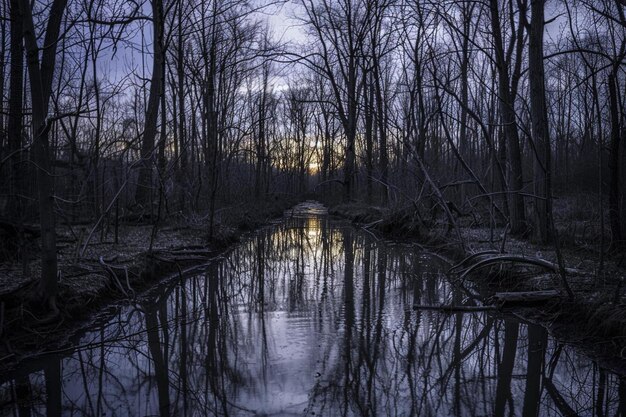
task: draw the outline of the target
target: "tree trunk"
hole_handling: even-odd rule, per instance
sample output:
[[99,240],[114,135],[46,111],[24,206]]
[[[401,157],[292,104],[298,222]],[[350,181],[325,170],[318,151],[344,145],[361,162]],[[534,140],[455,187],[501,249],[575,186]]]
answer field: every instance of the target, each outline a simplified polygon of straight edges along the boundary
[[33,144],[33,149],[37,171],[37,177],[42,250],[41,263],[40,292],[44,299],[48,301],[52,309],[56,310],[57,281],[57,260],[53,180],[51,168],[49,142],[48,137],[49,127],[47,121],[48,108],[56,59],[56,52],[60,29],[67,0],[54,0],[50,9],[41,61],[39,57],[39,51],[30,4],[28,0],[19,0],[19,6],[23,21],[23,33],[27,55],[27,62],[31,87]]
[[262,70],[263,72],[261,89],[259,98],[258,121],[258,134],[256,150],[256,164],[255,187],[255,196],[257,200],[260,198],[262,193],[265,189],[264,183],[265,177],[263,168],[266,160],[266,119],[267,95],[269,72],[268,64],[264,64]]
[[207,141],[209,180],[210,201],[209,214],[209,238],[213,238],[214,228],[214,221],[216,205],[216,199],[218,183],[218,137],[218,113],[215,105],[217,96],[216,94],[217,58],[217,12],[216,5],[214,5],[213,20],[208,60],[207,91],[206,95],[207,105]]
[[620,126],[618,102],[617,91],[617,81],[616,74],[619,67],[615,66],[609,77],[608,81],[609,95],[609,103],[611,127],[610,136],[610,145],[609,168],[610,174],[609,197],[609,216],[612,240],[611,249],[616,249],[623,246],[622,228],[620,214],[620,186],[619,188],[620,170],[619,158],[620,152]]
[[381,194],[382,200],[381,202],[384,207],[388,204],[388,168],[387,131],[387,127],[386,106],[381,84],[381,79],[379,60],[374,51],[374,84],[376,96],[377,121],[377,125],[379,134],[379,161],[381,173],[381,179],[382,187]]
[[[8,57],[7,52],[7,20],[3,18],[0,24],[0,97],[3,99],[0,99],[0,160],[4,159],[3,151],[8,147],[4,142],[8,140],[5,129],[5,111],[4,107],[6,67],[6,61]],[[3,16],[10,16],[10,11],[6,8],[10,7],[8,2],[4,1],[0,7]]]
[[8,215],[14,222],[20,219],[22,210],[18,193],[19,189],[23,193],[24,191],[20,185],[21,181],[20,166],[22,142],[23,82],[23,30],[22,17],[19,8],[18,0],[11,0],[10,5],[11,29],[11,38],[10,51],[11,55],[10,72],[10,89],[9,104],[8,127],[8,151],[11,158],[11,163],[9,181],[9,192]]
[[188,156],[187,151],[186,133],[185,124],[185,95],[184,72],[184,48],[183,33],[182,29],[183,25],[183,1],[179,1],[178,8],[178,24],[177,67],[179,120],[178,124],[179,134],[178,132],[179,150],[179,161],[177,165],[176,176],[176,181],[180,188],[179,195],[179,200],[181,211],[185,211],[185,202],[186,190],[188,182],[185,178],[187,167],[187,160]]
[[373,171],[373,115],[374,109],[373,105],[374,99],[374,94],[373,89],[368,78],[369,73],[365,73],[364,78],[364,124],[365,130],[364,134],[365,144],[366,183],[367,201],[370,205],[372,202],[372,197],[373,185],[372,181]]
[[145,208],[150,203],[150,199],[152,187],[152,170],[157,129],[158,116],[160,104],[160,96],[163,92],[163,63],[164,59],[163,42],[163,8],[161,0],[151,0],[153,16],[153,63],[151,81],[148,102],[145,115],[143,138],[141,150],[141,160],[139,174],[135,196],[135,203]]
[[[471,162],[469,151],[470,146],[468,135],[468,114],[467,109],[469,105],[469,93],[468,72],[470,61],[470,51],[469,47],[470,37],[470,27],[472,19],[474,5],[468,2],[462,2],[463,32],[460,69],[460,81],[461,87],[460,96],[462,105],[461,108],[459,134],[459,151],[462,159],[468,163],[468,167]],[[460,187],[460,194],[459,203],[462,208],[465,203],[467,192],[467,185],[463,183]],[[467,178],[463,173],[461,179],[461,182]],[[456,166],[458,170],[458,163]]]
[[345,189],[344,200],[349,201],[352,197],[354,192],[355,160],[355,150],[357,115],[356,78],[356,66],[354,56],[350,56],[348,67],[347,92],[348,90],[347,105],[347,114],[345,126],[346,140],[344,172],[344,179]]
[[530,107],[532,126],[532,138],[535,150],[534,169],[535,218],[534,237],[538,243],[548,243],[551,239],[550,220],[551,208],[551,150],[545,92],[545,79],[543,59],[544,6],[545,0],[531,0],[531,18],[529,30],[529,46],[528,51],[529,69]]
[[523,179],[519,136],[514,105],[514,98],[511,92],[508,65],[505,59],[498,5],[498,0],[490,0],[491,22],[498,75],[498,90],[500,109],[504,134],[506,138],[506,148],[509,165],[508,180],[509,218],[511,233],[517,235],[525,233],[527,228],[523,198],[520,193],[523,187]]

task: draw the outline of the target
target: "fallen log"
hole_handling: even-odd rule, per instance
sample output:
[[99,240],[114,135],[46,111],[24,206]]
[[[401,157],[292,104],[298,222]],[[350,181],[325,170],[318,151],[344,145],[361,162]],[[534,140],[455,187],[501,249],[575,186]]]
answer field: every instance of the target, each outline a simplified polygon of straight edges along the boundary
[[211,256],[215,254],[215,251],[212,251],[208,249],[199,249],[195,250],[183,250],[161,251],[157,252],[160,254],[170,254],[178,256],[192,255],[193,256],[204,256],[206,257]]
[[540,291],[512,292],[500,292],[487,299],[486,301],[492,304],[494,304],[501,308],[519,306],[532,304],[543,303],[550,301],[558,301],[561,297],[561,292],[554,290],[544,290]]
[[497,307],[492,305],[476,306],[469,306],[447,305],[438,305],[440,306],[432,305],[417,305],[417,304],[413,306],[413,310],[439,311],[446,312],[474,312],[493,311],[497,309]]
[[196,256],[192,255],[182,256],[163,256],[152,254],[151,258],[157,261],[174,264],[174,263],[197,262],[205,262],[211,259],[207,256]]

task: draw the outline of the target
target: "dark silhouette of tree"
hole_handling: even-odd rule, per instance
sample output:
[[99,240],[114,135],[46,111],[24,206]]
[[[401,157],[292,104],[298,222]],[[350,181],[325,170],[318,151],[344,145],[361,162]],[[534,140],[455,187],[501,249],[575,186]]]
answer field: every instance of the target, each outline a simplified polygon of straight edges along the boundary
[[41,267],[40,290],[43,297],[49,304],[52,309],[56,311],[57,278],[56,216],[54,210],[54,193],[49,134],[51,126],[48,117],[48,112],[56,61],[56,52],[67,0],[54,0],[50,7],[41,56],[30,3],[25,0],[19,0],[20,13],[23,19],[23,33],[30,84],[30,91],[32,110],[33,151],[36,165],[39,212],[39,219],[41,226]]

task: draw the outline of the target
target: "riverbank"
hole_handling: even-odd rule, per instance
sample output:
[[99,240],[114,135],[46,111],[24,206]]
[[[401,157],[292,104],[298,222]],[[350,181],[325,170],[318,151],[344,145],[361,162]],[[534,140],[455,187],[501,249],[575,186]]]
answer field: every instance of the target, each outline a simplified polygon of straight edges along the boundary
[[298,201],[290,197],[257,203],[253,206],[240,205],[221,209],[217,213],[213,236],[209,236],[209,225],[206,217],[192,216],[180,216],[158,225],[128,223],[120,225],[116,242],[114,230],[91,231],[90,227],[58,227],[59,290],[57,301],[58,312],[53,313],[39,306],[35,297],[40,267],[39,260],[20,264],[0,264],[0,371],[15,365],[25,353],[30,355],[64,345],[72,329],[108,304],[129,300],[168,276],[182,274],[187,269],[204,264],[227,250],[244,235],[279,217]]
[[[622,373],[626,374],[626,299],[623,286],[626,269],[621,265],[620,256],[598,258],[598,254],[590,250],[588,245],[577,245],[570,242],[562,248],[562,263],[565,268],[565,280],[562,275],[556,251],[550,246],[536,245],[527,240],[509,236],[503,228],[470,227],[464,224],[456,230],[443,224],[426,226],[410,207],[402,210],[395,210],[353,203],[336,205],[330,208],[329,213],[348,220],[362,228],[381,237],[393,239],[412,240],[433,251],[444,254],[457,267],[449,273],[449,279],[462,286],[467,280],[480,285],[482,292],[479,303],[490,304],[490,297],[499,292],[530,292],[556,290],[555,296],[529,306],[518,304],[506,311],[546,327],[555,336],[577,346],[609,367]],[[568,296],[566,286],[573,292],[573,297]],[[536,266],[541,260],[544,266]]]

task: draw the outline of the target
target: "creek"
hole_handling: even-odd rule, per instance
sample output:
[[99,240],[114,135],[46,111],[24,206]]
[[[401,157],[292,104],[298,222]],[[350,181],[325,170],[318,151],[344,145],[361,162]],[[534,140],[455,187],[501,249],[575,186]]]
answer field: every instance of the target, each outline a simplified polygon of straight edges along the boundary
[[412,310],[412,305],[464,305],[471,301],[466,290],[455,286],[446,278],[447,262],[415,245],[382,241],[344,221],[330,218],[318,204],[301,205],[280,221],[256,231],[219,259],[191,274],[165,282],[133,302],[116,306],[82,332],[70,351],[35,358],[0,380],[0,416],[213,416],[565,416],[626,416],[626,380],[604,369],[573,348],[553,339],[544,328],[498,313],[483,311],[452,312]]

